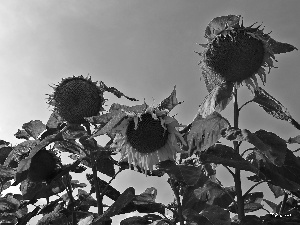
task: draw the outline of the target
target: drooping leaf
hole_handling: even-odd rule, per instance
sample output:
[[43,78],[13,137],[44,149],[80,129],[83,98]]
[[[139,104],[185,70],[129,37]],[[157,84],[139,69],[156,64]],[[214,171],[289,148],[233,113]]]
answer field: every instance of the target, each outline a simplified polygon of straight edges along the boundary
[[182,103],[183,102],[178,102],[176,95],[176,86],[174,86],[174,89],[171,94],[160,103],[158,109],[161,110],[165,110],[165,109],[169,111],[170,111],[177,105]]
[[135,191],[133,187],[128,187],[113,204],[101,215],[96,218],[92,224],[97,225],[97,221],[102,221],[106,220],[106,219],[119,214],[123,208],[133,200],[135,196]]
[[263,89],[259,87],[259,88],[254,91],[255,96],[253,99],[254,103],[255,102],[261,107],[269,114],[278,119],[287,121],[289,122],[298,129],[300,129],[300,124],[293,119],[286,107],[285,107],[277,100]]
[[255,166],[260,170],[257,174],[261,179],[269,182],[284,189],[291,191],[296,192],[300,189],[300,176],[299,178],[300,170],[300,160],[294,155],[292,151],[287,150],[284,163],[281,167],[276,166],[266,158],[263,154],[258,151],[255,151],[247,156],[247,160],[251,162]]
[[26,123],[24,123],[22,127],[29,135],[35,139],[37,139],[40,134],[45,130],[46,130],[46,125],[43,124],[42,121],[38,120],[31,120],[30,122]]
[[51,184],[47,184],[42,182],[32,182],[28,179],[27,179],[21,182],[20,189],[22,193],[24,201],[25,200],[34,200],[42,198],[49,198],[49,197],[57,194],[65,190],[65,186],[62,180],[62,179],[51,182]]
[[219,113],[226,108],[226,107],[229,103],[231,101],[232,97],[233,84],[229,83],[223,83],[223,84],[215,86],[213,90],[207,95],[201,104],[198,110],[198,114],[197,115],[202,117],[205,118],[215,112]]
[[254,133],[252,133],[248,130],[244,129],[242,130],[234,128],[230,128],[222,130],[222,136],[227,139],[230,140],[242,141],[246,141],[252,144],[263,154],[275,165],[277,166],[281,166],[284,164],[285,160],[285,156],[287,149],[286,141],[281,138],[275,134],[271,132],[269,132],[262,130],[257,131]]
[[177,165],[172,161],[164,161],[158,164],[160,170],[166,172],[170,177],[171,178],[181,182],[183,182],[190,186],[192,186],[196,184],[203,174],[202,171],[202,167],[198,167],[183,165]]
[[146,218],[139,216],[133,216],[135,217],[130,217],[125,219],[121,221],[120,225],[148,225],[149,223],[149,222]]
[[234,151],[234,149],[228,146],[220,144],[215,144],[209,148],[205,151],[201,152],[200,157],[201,162],[204,163],[209,163],[222,164],[222,165],[231,167],[236,168],[242,170],[256,172],[257,170],[253,165],[246,160],[239,154]]
[[24,130],[22,130],[18,129],[17,133],[14,134],[15,137],[19,139],[24,139],[28,140],[30,137],[30,135]]
[[201,211],[200,214],[201,215],[207,218],[210,222],[211,223],[215,225],[230,225],[231,223],[230,215],[229,211],[220,207],[216,205],[210,205],[210,206]]
[[136,195],[135,201],[142,201],[151,202],[155,202],[155,201],[157,194],[157,189],[153,187],[149,188],[147,188],[144,192],[137,196]]
[[188,225],[211,225],[211,222],[204,216],[199,214],[199,213],[192,209],[185,209],[182,214]]
[[194,190],[194,194],[198,200],[206,202],[206,204],[211,205],[217,205],[221,207],[222,208],[226,208],[232,203],[234,198],[236,194],[235,193],[234,187],[223,188],[218,184],[209,180],[203,185],[205,186],[201,187],[200,187]]
[[37,225],[50,225],[48,224],[55,225],[68,225],[69,223],[69,222],[66,216],[62,213],[55,211],[54,211],[50,213],[45,215],[38,221]]
[[16,225],[24,225],[28,224],[28,223],[32,217],[36,216],[38,213],[40,209],[41,208],[37,207],[35,209],[28,213],[20,219],[18,220],[18,224]]
[[272,213],[277,213],[277,211],[278,205],[275,203],[269,200],[265,199],[262,200],[267,203],[271,208],[272,209]]
[[114,164],[114,160],[109,156],[110,157],[100,157],[98,158],[96,166],[98,171],[111,177],[113,177],[115,174]]
[[11,186],[11,181],[9,181],[5,182],[2,186],[2,190],[5,190]]
[[189,133],[188,134],[187,139],[189,147],[190,154],[192,155],[194,149],[201,152],[202,151],[207,149],[218,141],[221,137],[221,130],[229,126],[228,122],[219,114],[219,113],[215,112],[205,118],[198,117],[193,121],[192,126]]
[[284,191],[281,187],[268,183],[268,185],[270,189],[273,193],[276,199],[277,198],[281,196],[284,195],[285,192]]
[[[106,188],[105,194],[106,196],[115,201],[121,196],[120,192],[115,189],[115,188],[110,185],[105,181],[97,177],[98,186],[100,190],[99,190],[101,194]],[[90,194],[95,193],[95,182],[92,174],[86,174],[86,177],[89,182],[91,185],[91,189]]]
[[[263,192],[253,192],[255,193],[250,193],[246,196],[244,198],[244,212],[247,213],[251,212],[256,211],[263,208],[261,202],[263,199]],[[237,213],[236,208],[237,208],[233,203],[229,208],[229,210],[233,213]]]
[[84,205],[97,207],[97,201],[90,195],[85,191],[82,189],[78,189],[78,197],[81,202],[80,205]]

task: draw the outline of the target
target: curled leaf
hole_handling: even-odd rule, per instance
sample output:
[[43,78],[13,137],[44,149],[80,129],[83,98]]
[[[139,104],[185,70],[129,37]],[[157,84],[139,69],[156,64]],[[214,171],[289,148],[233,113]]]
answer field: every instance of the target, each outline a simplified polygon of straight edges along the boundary
[[196,151],[200,151],[200,152],[207,149],[218,141],[221,137],[221,130],[229,126],[228,122],[227,122],[219,113],[215,112],[205,118],[202,118],[199,116],[193,121],[192,126],[189,133],[188,132],[187,141],[188,141],[190,154],[192,154],[194,149],[196,148]]
[[300,124],[293,119],[286,107],[285,107],[277,100],[263,89],[259,87],[254,92],[255,96],[253,99],[254,103],[255,102],[261,107],[269,114],[273,116],[274,118],[287,121],[289,122],[298,129],[300,129]]
[[178,102],[176,95],[176,86],[174,86],[174,89],[170,95],[170,96],[165,99],[160,103],[158,108],[161,110],[165,110],[166,109],[170,111],[177,105],[182,103],[183,102]]
[[198,115],[200,115],[204,118],[205,118],[210,115],[214,112],[220,112],[225,109],[227,105],[228,105],[232,98],[233,83],[224,83],[223,84],[215,86],[213,90],[207,95],[201,104],[198,110]]
[[35,139],[37,139],[38,136],[46,129],[46,125],[43,124],[42,121],[38,120],[31,120],[30,122],[26,123],[24,123],[22,127],[29,135]]

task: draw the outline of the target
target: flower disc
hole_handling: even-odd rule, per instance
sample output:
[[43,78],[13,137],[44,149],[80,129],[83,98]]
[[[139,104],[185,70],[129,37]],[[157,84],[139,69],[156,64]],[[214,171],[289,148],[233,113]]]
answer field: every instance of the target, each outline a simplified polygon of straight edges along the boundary
[[264,57],[265,53],[264,45],[262,41],[254,37],[248,33],[243,29],[228,32],[226,35],[219,35],[215,37],[213,41],[209,44],[204,56],[204,61],[208,67],[212,69],[216,73],[220,75],[225,81],[230,82],[241,82],[246,79],[250,77],[257,72],[262,65],[264,61]]
[[150,153],[154,152],[162,147],[167,143],[168,137],[168,131],[163,127],[162,127],[160,119],[154,119],[150,113],[142,114],[137,124],[137,129],[134,120],[131,120],[128,125],[126,133],[127,137],[127,141],[131,144],[131,146],[141,153]]
[[102,93],[92,81],[81,76],[82,77],[75,77],[66,79],[62,81],[60,85],[58,85],[55,91],[53,98],[55,101],[55,106],[61,116],[67,121],[71,123],[81,123],[85,122],[84,117],[96,116],[102,108],[103,100]]

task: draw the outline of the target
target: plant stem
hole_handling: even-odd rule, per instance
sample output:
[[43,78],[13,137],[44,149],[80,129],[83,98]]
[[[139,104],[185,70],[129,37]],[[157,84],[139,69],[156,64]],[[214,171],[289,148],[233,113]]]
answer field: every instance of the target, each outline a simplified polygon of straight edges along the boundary
[[76,214],[74,210],[75,201],[72,194],[72,189],[69,177],[69,174],[65,175],[66,184],[66,188],[68,196],[70,200],[70,204],[72,213],[72,224],[75,225],[77,224]]
[[288,194],[286,193],[284,193],[284,197],[282,201],[279,213],[279,215],[283,215],[284,213],[284,211],[288,197]]
[[175,196],[177,204],[178,212],[178,214],[180,225],[184,225],[184,219],[182,213],[182,209],[181,202],[179,194],[179,191],[175,184],[176,180],[175,182],[174,180],[170,178],[169,180],[169,184],[170,184]]
[[[237,197],[238,215],[238,219],[241,220],[242,220],[245,215],[244,210],[244,199],[242,193],[241,181],[241,177],[240,170],[236,168],[235,171],[234,178],[235,186]],[[238,88],[234,87],[234,128],[238,129],[239,111],[237,95],[237,89]],[[233,143],[235,151],[239,154],[239,145],[238,141],[234,141]]]
[[97,174],[96,161],[94,156],[94,152],[91,152],[91,156],[92,166],[93,176],[95,188],[96,196],[97,200],[98,214],[98,215],[102,215],[103,213],[103,203],[102,205],[103,196],[101,197],[98,183]]

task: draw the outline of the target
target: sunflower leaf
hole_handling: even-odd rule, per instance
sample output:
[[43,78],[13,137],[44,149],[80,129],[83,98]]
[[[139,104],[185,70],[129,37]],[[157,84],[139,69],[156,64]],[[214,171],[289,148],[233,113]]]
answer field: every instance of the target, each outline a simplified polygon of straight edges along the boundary
[[24,123],[22,127],[29,135],[35,139],[37,139],[38,136],[45,130],[46,130],[46,125],[43,124],[42,121],[38,120],[31,120],[30,122],[26,123]]
[[198,115],[200,115],[204,118],[208,116],[214,112],[220,112],[225,109],[227,105],[228,105],[232,98],[233,83],[224,83],[222,84],[214,87],[214,88],[205,98],[201,104],[198,110]]
[[200,152],[207,149],[218,141],[221,137],[221,130],[229,126],[228,121],[223,118],[219,113],[215,112],[213,112],[213,113],[205,118],[200,117],[202,116],[197,116],[193,122],[190,130],[187,137],[187,142],[188,140],[190,154],[192,154],[194,149],[196,148]]
[[285,192],[284,191],[281,187],[268,183],[268,185],[270,189],[273,193],[276,199],[277,198],[281,196],[284,195]]
[[200,154],[200,159],[202,163],[209,163],[222,164],[222,165],[231,167],[236,168],[242,170],[256,172],[257,170],[252,164],[247,161],[239,154],[234,151],[234,149],[228,146],[220,144],[215,144]]
[[30,137],[30,135],[24,130],[22,130],[18,129],[17,133],[14,134],[15,137],[19,139],[24,139],[28,140]]
[[7,178],[15,177],[13,176],[17,173],[16,172],[14,169],[4,166],[0,165],[0,177],[9,177]]
[[205,217],[209,220],[209,224],[212,224],[217,225],[215,224],[230,225],[231,223],[230,215],[229,211],[216,205],[211,205],[200,212],[200,216],[201,215]]
[[174,86],[174,89],[170,95],[170,96],[163,100],[159,105],[158,109],[160,110],[164,110],[166,109],[170,111],[177,105],[182,103],[183,102],[178,102],[176,95],[176,86]]
[[125,95],[117,89],[114,87],[109,87],[106,85],[101,81],[99,85],[100,89],[103,89],[101,90],[109,92],[113,94],[117,97],[119,98],[124,97],[132,101],[138,101],[137,99],[133,98],[131,98]]
[[265,130],[260,130],[254,133],[252,133],[248,130],[244,129],[242,130],[231,127],[226,129],[222,130],[222,136],[227,139],[233,141],[246,141],[252,144],[263,154],[275,165],[280,167],[284,164],[286,151],[288,150],[287,147],[285,140],[282,139],[275,134],[271,132],[263,131]]
[[259,87],[259,88],[254,91],[255,96],[253,99],[254,103],[255,102],[261,107],[269,114],[273,116],[274,118],[287,121],[289,122],[298,129],[300,129],[300,124],[297,123],[292,117],[286,107],[285,107],[277,100],[263,89]]
[[126,189],[120,196],[105,212],[105,213],[95,218],[94,223],[93,221],[92,225],[96,225],[98,221],[102,221],[106,220],[106,219],[119,214],[123,208],[127,205],[134,199],[135,195],[135,189],[132,187],[130,187]]

